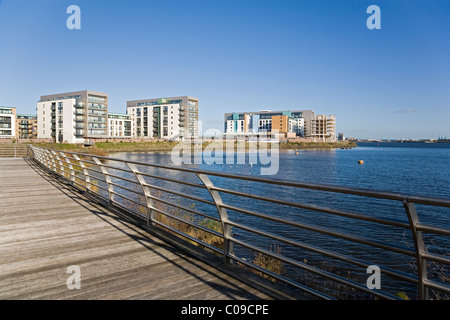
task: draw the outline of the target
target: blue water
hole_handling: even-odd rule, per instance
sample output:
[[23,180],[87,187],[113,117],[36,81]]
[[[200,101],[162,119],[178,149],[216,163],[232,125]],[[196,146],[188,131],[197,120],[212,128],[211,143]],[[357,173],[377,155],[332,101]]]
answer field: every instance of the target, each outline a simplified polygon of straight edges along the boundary
[[[335,185],[434,197],[450,198],[450,143],[431,144],[416,143],[361,143],[356,149],[280,150],[278,172],[268,178]],[[369,216],[399,220],[409,223],[402,203],[361,197],[241,181],[210,177],[216,186],[271,198],[364,214]],[[413,248],[413,242],[410,232],[403,229],[346,218],[315,211],[277,205],[266,201],[254,200],[222,193],[223,201],[234,206],[276,217],[386,243],[392,245]],[[385,267],[411,272],[409,264],[413,258],[341,239],[242,214],[236,211],[228,210],[229,219],[238,223],[290,238],[303,243],[367,261]],[[343,275],[348,272],[362,278],[364,283],[365,271],[310,251],[283,245],[283,255],[310,265],[321,266],[326,262],[328,269]],[[268,167],[257,163],[251,165],[247,158],[245,164],[191,164],[186,167],[245,175],[260,176],[261,167]],[[450,228],[450,209],[420,205],[416,206],[421,223]],[[157,164],[172,165],[170,153],[113,153],[112,157]],[[238,228],[233,228],[233,236],[237,239],[268,249],[283,244],[268,238],[260,237]],[[148,179],[150,183],[201,197],[210,198],[206,191]],[[212,206],[191,200],[179,199],[170,194],[167,198],[218,217],[217,212]],[[423,236],[430,251],[443,253],[450,245],[446,238]],[[185,181],[198,182],[197,177],[174,171],[169,173],[165,170],[140,168],[151,173]],[[384,278],[384,288],[392,286],[392,292],[404,291],[413,297],[415,288],[394,279]],[[235,245],[235,253],[247,259],[252,259],[252,253],[246,248]],[[288,268],[289,272],[295,276],[296,270]],[[358,160],[363,160],[365,164],[359,164]]]

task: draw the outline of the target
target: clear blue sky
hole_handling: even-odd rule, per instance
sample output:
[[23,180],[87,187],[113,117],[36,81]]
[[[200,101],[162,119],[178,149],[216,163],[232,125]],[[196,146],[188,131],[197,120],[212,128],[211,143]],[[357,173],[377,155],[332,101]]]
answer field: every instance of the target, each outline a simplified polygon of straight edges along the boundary
[[[223,130],[223,113],[244,111],[311,109],[320,114],[336,114],[338,131],[358,138],[436,138],[440,135],[450,137],[450,1],[424,0],[356,1],[284,0],[141,0],[118,1],[114,0],[0,0],[0,105],[15,106],[19,113],[35,113],[36,103],[41,95],[85,89],[109,93],[111,112],[125,112],[126,100],[186,95],[197,97],[200,101],[200,117],[204,129],[213,128]],[[68,30],[66,8],[73,3],[81,8],[81,30]],[[366,8],[373,3],[381,8],[381,30],[368,30]]]

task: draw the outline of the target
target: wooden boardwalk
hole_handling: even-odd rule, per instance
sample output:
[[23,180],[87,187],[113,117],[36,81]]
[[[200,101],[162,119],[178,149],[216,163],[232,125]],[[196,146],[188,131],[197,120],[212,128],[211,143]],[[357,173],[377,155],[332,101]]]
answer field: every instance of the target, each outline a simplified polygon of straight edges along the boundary
[[[24,159],[0,159],[0,299],[39,299],[43,300],[64,299],[94,299],[98,300],[121,299],[183,300],[210,299],[268,299],[269,297],[172,246],[88,199],[77,191],[53,178]],[[81,273],[80,289],[68,289],[67,280],[71,275],[66,269],[73,265],[79,266]]]

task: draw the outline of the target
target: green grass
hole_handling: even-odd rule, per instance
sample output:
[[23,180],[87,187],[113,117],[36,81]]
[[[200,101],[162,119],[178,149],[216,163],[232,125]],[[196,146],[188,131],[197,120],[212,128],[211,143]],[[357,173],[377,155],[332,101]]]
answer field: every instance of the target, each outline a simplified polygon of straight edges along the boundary
[[94,147],[100,148],[106,151],[115,152],[124,152],[128,151],[132,152],[141,151],[157,151],[172,150],[179,142],[167,142],[153,141],[151,142],[103,142],[95,143]]
[[[149,141],[147,142],[98,142],[90,147],[85,147],[81,145],[65,143],[37,143],[34,145],[44,148],[54,149],[58,150],[85,153],[89,153],[99,155],[105,155],[109,152],[140,152],[163,151],[170,151],[181,142],[153,141]],[[279,149],[302,149],[325,148],[343,148],[356,147],[356,143],[344,142],[329,143],[319,142],[301,142],[297,143],[293,142],[279,143]],[[202,149],[214,142],[216,149],[221,147],[226,151],[227,145],[226,141],[214,140],[216,141],[205,141],[202,145]],[[235,142],[234,145],[235,150],[243,145],[239,143]],[[250,144],[246,141],[245,146],[246,151],[250,150]],[[269,144],[264,144],[264,147],[270,148]],[[255,145],[251,144],[251,148],[255,148]],[[193,143],[191,143],[192,149],[193,147]]]
[[280,149],[303,149],[324,148],[350,148],[357,147],[356,143],[352,142],[333,142],[335,143],[329,142],[290,142],[286,143],[280,143]]
[[81,146],[76,144],[64,143],[34,143],[33,145],[37,146],[37,147],[53,149],[58,150],[76,150],[81,148]]

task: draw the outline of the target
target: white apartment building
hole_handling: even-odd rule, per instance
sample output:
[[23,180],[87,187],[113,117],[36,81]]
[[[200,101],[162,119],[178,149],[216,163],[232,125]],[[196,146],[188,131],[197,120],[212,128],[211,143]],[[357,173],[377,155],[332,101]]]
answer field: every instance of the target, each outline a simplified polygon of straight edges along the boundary
[[297,136],[304,137],[305,135],[305,119],[303,118],[298,118],[294,119],[290,119],[289,124],[290,125],[289,132],[297,133],[296,134]]
[[55,142],[60,143],[64,142],[78,144],[83,143],[86,139],[107,138],[108,134],[107,109],[108,111],[108,96],[102,93],[85,90],[81,91],[43,96],[37,104],[38,138],[51,139]]
[[272,119],[270,118],[268,119],[259,119],[258,122],[258,127],[253,129],[256,129],[257,132],[261,132],[270,133],[272,130]]
[[53,141],[61,143],[83,143],[84,141],[83,135],[84,125],[83,121],[84,117],[80,110],[79,115],[76,106],[76,99],[72,98],[73,99],[67,99],[44,102],[37,102],[38,139],[53,139]]
[[118,113],[108,113],[108,128],[109,132],[108,136],[112,138],[132,138],[134,130],[134,122],[131,115],[124,114]]
[[260,133],[270,133],[276,131],[287,135],[294,135],[298,137],[312,138],[319,141],[336,142],[336,117],[333,115],[317,115],[311,110],[277,111],[264,110],[257,112],[233,113],[226,113],[224,121],[225,125],[225,134],[230,135],[244,135],[248,136]]
[[242,133],[247,132],[247,128],[246,124],[244,120],[227,120],[226,123],[226,131],[230,132],[231,133]]
[[182,97],[164,98],[127,101],[127,114],[131,116],[134,122],[133,129],[134,138],[151,139],[182,140],[193,137],[198,137],[198,99],[187,96]]
[[[297,136],[305,136],[305,120],[303,116],[304,111],[274,111],[264,110],[259,112],[229,113],[225,114],[225,133],[231,135],[252,135],[262,133],[270,133],[275,130],[285,134],[294,134]],[[282,118],[286,125],[281,127],[277,121],[276,125],[273,124],[274,118],[279,122]]]
[[10,139],[15,138],[16,132],[16,108],[12,107],[8,107],[0,106],[0,138],[8,138]]

